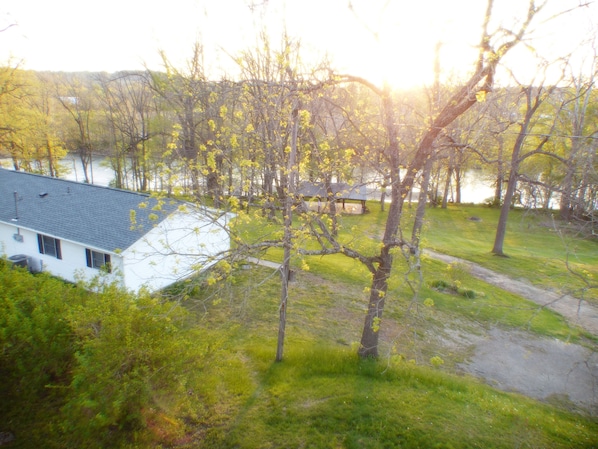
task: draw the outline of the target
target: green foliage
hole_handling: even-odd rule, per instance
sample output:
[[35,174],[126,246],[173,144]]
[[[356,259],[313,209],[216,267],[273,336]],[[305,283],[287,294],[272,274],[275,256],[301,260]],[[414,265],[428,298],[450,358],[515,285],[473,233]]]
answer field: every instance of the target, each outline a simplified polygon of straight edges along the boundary
[[72,287],[63,285],[44,275],[33,277],[24,269],[10,269],[2,260],[0,270],[0,355],[0,368],[4,381],[0,383],[0,388],[5,398],[17,396],[21,398],[33,398],[45,389],[46,385],[63,381],[72,363],[74,346],[74,342],[65,314],[67,307],[65,301],[77,297]]
[[478,294],[473,290],[461,287],[459,282],[455,282],[449,283],[443,280],[437,280],[430,283],[431,287],[443,292],[447,292],[463,296],[464,298],[474,299]]
[[91,302],[69,310],[68,319],[79,345],[76,355],[76,364],[72,372],[71,393],[63,410],[65,414],[65,431],[88,438],[102,436],[111,428],[127,429],[136,428],[143,424],[142,409],[153,405],[153,396],[165,393],[185,396],[184,366],[190,358],[202,356],[200,344],[192,352],[189,337],[179,331],[183,317],[182,309],[167,303],[162,303],[144,294],[137,297],[125,294],[117,289],[107,289]]
[[467,278],[470,278],[469,273],[469,269],[467,265],[463,263],[451,263],[446,265],[446,277],[450,279],[450,281],[440,280],[435,280],[430,283],[431,287],[441,291],[463,296],[466,298],[472,299],[478,296],[484,296],[484,293],[480,294],[471,289],[463,287],[463,284]]
[[[57,447],[117,447],[136,430],[143,430],[147,425],[148,416],[174,412],[197,420],[202,406],[191,402],[188,393],[189,385],[197,382],[194,371],[207,354],[208,341],[199,329],[187,327],[187,312],[175,303],[163,302],[144,294],[135,296],[109,285],[102,292],[95,294],[42,274],[34,276],[25,270],[8,268],[3,262],[0,271],[0,351],[1,394],[0,420],[20,434],[25,434],[28,426],[34,428],[28,437],[33,447],[48,446],[41,441],[52,439]],[[39,410],[45,411],[46,416],[40,420]]]

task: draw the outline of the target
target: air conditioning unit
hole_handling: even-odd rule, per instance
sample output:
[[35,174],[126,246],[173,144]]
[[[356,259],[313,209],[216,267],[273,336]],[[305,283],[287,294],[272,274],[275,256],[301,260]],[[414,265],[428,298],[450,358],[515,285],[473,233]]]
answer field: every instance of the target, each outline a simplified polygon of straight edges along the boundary
[[42,260],[36,259],[26,255],[22,254],[19,254],[8,257],[8,261],[15,267],[27,268],[31,273],[41,273],[44,268]]
[[30,259],[27,255],[19,254],[17,255],[13,255],[8,258],[9,262],[11,262],[13,266],[18,267],[28,268],[29,266],[29,259]]

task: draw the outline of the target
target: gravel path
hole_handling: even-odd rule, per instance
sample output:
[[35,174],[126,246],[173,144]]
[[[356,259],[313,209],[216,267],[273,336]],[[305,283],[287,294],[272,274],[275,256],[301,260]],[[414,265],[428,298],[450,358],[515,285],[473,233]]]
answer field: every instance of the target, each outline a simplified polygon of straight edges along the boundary
[[571,344],[555,339],[541,338],[522,332],[494,328],[489,331],[487,335],[475,344],[475,349],[472,358],[458,367],[464,371],[476,377],[482,378],[491,386],[506,391],[517,392],[542,401],[568,402],[577,408],[594,416],[598,416],[598,353],[579,345]]
[[[585,412],[595,416],[598,416],[598,353],[582,345],[571,344],[555,339],[538,337],[523,331],[509,331],[493,328],[485,336],[473,335],[469,336],[469,343],[474,346],[473,354],[467,362],[460,364],[459,368],[468,373],[481,378],[491,385],[502,390],[518,392],[540,400],[567,401]],[[472,275],[490,284],[523,297],[564,316],[570,323],[578,325],[594,335],[598,335],[598,308],[590,304],[567,295],[561,295],[538,288],[526,282],[515,280],[472,263],[458,258],[426,250],[424,254],[447,263],[463,263],[469,266]]]

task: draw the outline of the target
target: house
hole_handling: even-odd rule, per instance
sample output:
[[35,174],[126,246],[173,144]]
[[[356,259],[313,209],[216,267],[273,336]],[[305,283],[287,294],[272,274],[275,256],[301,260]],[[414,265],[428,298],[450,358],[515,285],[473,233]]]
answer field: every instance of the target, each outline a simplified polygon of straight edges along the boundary
[[137,291],[143,286],[155,291],[208,267],[217,261],[217,257],[231,248],[226,226],[232,215],[206,208],[199,209],[189,204],[168,199],[162,201],[145,194],[58,179],[22,172],[0,169],[0,253],[19,265],[28,265],[31,271],[45,271],[69,281],[90,280],[102,273],[119,282],[127,289]]
[[[367,198],[366,185],[352,185],[345,183],[330,183],[330,190],[336,201],[342,203],[342,210],[348,212],[354,212],[358,210],[353,207],[347,207],[346,201],[352,202],[357,200],[361,205],[361,214],[367,212],[366,204]],[[318,200],[318,213],[324,207],[321,203],[327,201],[328,195],[326,184],[322,182],[310,182],[304,181],[298,187],[298,193],[306,200]]]

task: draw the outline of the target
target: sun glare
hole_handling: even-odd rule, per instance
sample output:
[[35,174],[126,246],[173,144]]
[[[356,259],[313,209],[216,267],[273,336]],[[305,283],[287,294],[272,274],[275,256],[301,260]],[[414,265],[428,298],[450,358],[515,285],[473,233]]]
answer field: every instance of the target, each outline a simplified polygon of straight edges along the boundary
[[383,2],[375,0],[352,7],[351,13],[345,20],[353,24],[348,28],[337,30],[339,40],[343,44],[335,46],[334,61],[354,74],[361,76],[378,85],[387,84],[396,90],[431,84],[434,80],[434,65],[436,49],[439,43],[441,78],[448,79],[465,68],[469,69],[475,57],[475,43],[479,36],[479,28],[474,25],[480,24],[484,13],[478,8],[458,8],[465,0],[457,0],[448,5],[444,2],[435,2],[435,11],[430,11],[429,2]]
[[[279,44],[284,31],[290,37],[301,41],[302,60],[317,63],[327,54],[333,68],[339,73],[361,76],[380,86],[387,84],[397,89],[433,84],[435,51],[440,42],[440,75],[442,81],[455,81],[471,69],[476,56],[486,2],[481,0],[433,0],[422,2],[399,0],[290,0],[253,2],[250,10],[248,0],[228,0],[224,3],[205,0],[181,0],[177,8],[164,9],[160,5],[139,0],[106,0],[103,8],[95,10],[81,8],[76,0],[36,1],[36,8],[30,8],[21,0],[6,0],[5,13],[0,18],[0,23],[16,25],[0,33],[0,57],[5,61],[10,53],[25,60],[27,68],[35,70],[103,70],[110,71],[139,68],[145,63],[153,68],[162,67],[158,52],[163,49],[172,62],[187,61],[195,40],[204,43],[209,57],[205,63],[217,70],[233,64],[231,56],[259,44],[257,37],[265,28],[271,36],[273,47]],[[507,28],[525,16],[523,9],[527,3],[519,0],[502,0],[496,3],[497,17],[502,17]],[[547,26],[556,44],[564,45],[566,36],[585,31],[583,27],[570,23],[564,26]],[[565,0],[555,0],[556,8],[564,8]],[[92,12],[94,21],[88,20]]]

